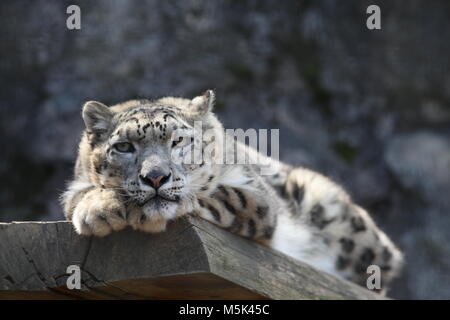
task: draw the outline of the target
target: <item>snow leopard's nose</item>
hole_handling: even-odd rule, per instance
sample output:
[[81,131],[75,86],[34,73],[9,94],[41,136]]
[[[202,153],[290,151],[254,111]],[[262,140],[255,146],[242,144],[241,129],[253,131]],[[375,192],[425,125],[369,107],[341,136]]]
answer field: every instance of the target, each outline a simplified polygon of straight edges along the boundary
[[145,176],[141,175],[139,177],[141,181],[144,185],[150,186],[155,189],[155,190],[159,188],[164,184],[170,179],[171,173],[166,174],[160,170],[156,169],[152,170],[147,174]]

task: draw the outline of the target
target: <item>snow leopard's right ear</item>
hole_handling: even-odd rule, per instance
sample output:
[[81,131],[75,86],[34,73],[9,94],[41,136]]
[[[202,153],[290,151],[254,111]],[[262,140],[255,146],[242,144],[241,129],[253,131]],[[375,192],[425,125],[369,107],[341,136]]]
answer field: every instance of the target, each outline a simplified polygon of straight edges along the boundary
[[195,97],[195,98],[190,101],[188,108],[188,113],[192,116],[197,117],[201,117],[212,111],[213,106],[215,102],[215,94],[213,90],[207,90],[203,95]]
[[82,115],[87,131],[93,132],[100,133],[107,131],[109,127],[111,120],[113,116],[113,112],[105,105],[99,102],[95,101],[88,101],[83,105]]

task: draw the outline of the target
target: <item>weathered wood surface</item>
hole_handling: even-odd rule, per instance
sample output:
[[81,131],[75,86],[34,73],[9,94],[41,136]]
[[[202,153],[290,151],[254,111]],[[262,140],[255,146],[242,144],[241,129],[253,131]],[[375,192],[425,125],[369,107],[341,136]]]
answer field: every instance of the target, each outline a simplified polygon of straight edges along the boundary
[[[346,281],[338,279],[275,251],[227,232],[203,220],[189,217],[171,224],[166,232],[159,234],[148,234],[127,229],[104,238],[82,237],[77,235],[69,222],[28,222],[0,223],[0,299],[69,299],[73,298],[90,299],[289,299],[381,299],[379,295]],[[82,290],[69,290],[66,286],[68,265],[79,265],[82,272]]]

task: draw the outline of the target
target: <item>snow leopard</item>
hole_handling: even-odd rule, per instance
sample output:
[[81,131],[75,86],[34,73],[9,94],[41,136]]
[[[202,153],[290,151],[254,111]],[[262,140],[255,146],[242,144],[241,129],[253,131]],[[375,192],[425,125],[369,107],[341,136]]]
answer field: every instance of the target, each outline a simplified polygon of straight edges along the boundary
[[[227,136],[223,126],[212,110],[216,98],[214,90],[208,90],[203,94],[193,98],[165,97],[152,100],[133,100],[108,107],[101,102],[91,101],[84,104],[82,111],[85,129],[82,135],[73,178],[61,198],[65,217],[72,222],[76,232],[82,235],[104,236],[129,226],[136,230],[153,233],[166,231],[168,222],[187,215],[197,216],[233,233],[272,248],[321,270],[365,286],[368,275],[367,268],[371,265],[379,265],[383,286],[382,293],[399,273],[404,261],[403,254],[375,223],[366,210],[354,203],[348,193],[339,185],[323,175],[303,167],[295,167],[264,155],[242,142]],[[244,155],[249,161],[229,163],[225,155]],[[203,133],[197,135],[196,127]]]

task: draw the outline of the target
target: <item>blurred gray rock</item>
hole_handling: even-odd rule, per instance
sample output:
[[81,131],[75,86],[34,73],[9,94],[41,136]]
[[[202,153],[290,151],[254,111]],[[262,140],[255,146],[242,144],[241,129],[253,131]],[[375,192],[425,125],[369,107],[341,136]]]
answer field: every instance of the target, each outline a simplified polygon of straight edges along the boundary
[[450,141],[447,137],[428,132],[419,132],[411,134],[405,134],[392,137],[388,143],[385,155],[386,161],[388,166],[394,173],[404,187],[413,189],[424,195],[429,202],[437,202],[449,206],[450,200],[445,195],[450,195]]

